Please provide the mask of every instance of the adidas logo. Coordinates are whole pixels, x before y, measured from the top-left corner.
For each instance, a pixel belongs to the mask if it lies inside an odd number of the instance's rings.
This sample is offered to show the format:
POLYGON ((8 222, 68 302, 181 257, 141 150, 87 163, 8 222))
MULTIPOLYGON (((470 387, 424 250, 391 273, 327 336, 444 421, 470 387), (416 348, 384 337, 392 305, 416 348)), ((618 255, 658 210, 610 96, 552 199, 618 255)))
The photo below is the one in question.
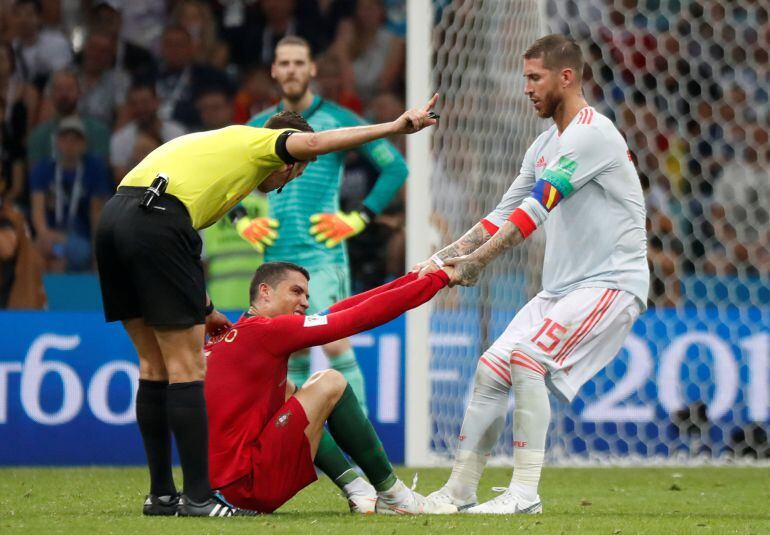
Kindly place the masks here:
POLYGON ((536 168, 543 167, 547 166, 545 158, 542 155, 537 161, 535 165, 536 168))

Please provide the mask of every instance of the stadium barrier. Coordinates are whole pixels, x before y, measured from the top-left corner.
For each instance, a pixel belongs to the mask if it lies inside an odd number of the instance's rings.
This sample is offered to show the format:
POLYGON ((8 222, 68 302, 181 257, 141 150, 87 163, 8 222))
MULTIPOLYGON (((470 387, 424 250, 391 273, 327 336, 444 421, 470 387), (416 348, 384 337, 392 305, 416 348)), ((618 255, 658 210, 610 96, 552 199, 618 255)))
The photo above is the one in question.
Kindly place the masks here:
MULTIPOLYGON (((638 320, 619 357, 583 389, 574 404, 569 406, 555 401, 551 440, 556 461, 587 457, 592 452, 628 458, 676 457, 678 452, 713 456, 759 453, 768 443, 752 433, 767 427, 770 409, 770 308, 734 308, 729 311, 694 309, 651 309, 638 320)), ((0 332, 4 333, 0 368, 0 465, 144 464, 144 457, 134 417, 134 396, 139 376, 134 350, 120 325, 104 323, 100 312, 4 312, 0 314, 0 332)), ((391 459, 398 464, 404 461, 405 371, 405 321, 401 318, 352 339, 366 378, 369 413, 391 459)), ((433 351, 450 352, 453 358, 430 371, 433 387, 452 395, 433 398, 434 435, 450 439, 430 446, 447 457, 452 455, 477 359, 478 325, 471 308, 450 318, 434 317, 445 329, 431 336, 433 351)), ((491 331, 500 333, 512 311, 499 311, 492 319, 491 331)), ((512 429, 509 417, 503 449, 512 451, 512 429)))

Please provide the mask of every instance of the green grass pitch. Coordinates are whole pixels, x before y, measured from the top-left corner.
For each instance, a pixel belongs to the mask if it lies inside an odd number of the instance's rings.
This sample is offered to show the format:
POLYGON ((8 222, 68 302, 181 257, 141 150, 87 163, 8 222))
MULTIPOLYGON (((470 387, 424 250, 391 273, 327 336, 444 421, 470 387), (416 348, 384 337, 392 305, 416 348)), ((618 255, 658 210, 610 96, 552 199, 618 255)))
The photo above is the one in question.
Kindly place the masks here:
MULTIPOLYGON (((544 470, 541 490, 545 514, 538 516, 497 517, 462 515, 423 517, 364 517, 351 515, 335 487, 325 478, 307 488, 273 515, 251 518, 210 519, 144 518, 140 513, 146 482, 145 468, 25 468, 0 470, 0 533, 235 533, 370 534, 441 533, 445 535, 475 533, 489 534, 518 533, 681 534, 770 534, 770 467, 712 467, 668 468, 548 468, 544 470)), ((479 499, 494 497, 491 486, 506 486, 510 476, 510 469, 489 468, 481 482, 479 499)), ((417 490, 428 493, 445 482, 449 469, 420 469, 417 490)), ((414 470, 398 469, 400 476, 410 485, 414 470)))

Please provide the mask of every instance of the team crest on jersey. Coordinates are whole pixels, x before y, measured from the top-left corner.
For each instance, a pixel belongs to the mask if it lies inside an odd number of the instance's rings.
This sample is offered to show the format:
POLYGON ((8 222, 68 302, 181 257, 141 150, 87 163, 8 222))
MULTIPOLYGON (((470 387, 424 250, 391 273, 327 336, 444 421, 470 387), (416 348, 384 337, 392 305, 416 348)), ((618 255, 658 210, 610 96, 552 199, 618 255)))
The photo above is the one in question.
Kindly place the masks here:
POLYGON ((318 315, 314 315, 306 316, 304 322, 303 327, 311 327, 325 325, 328 323, 328 317, 324 315, 318 315))
POLYGON ((293 414, 291 410, 289 410, 284 413, 278 416, 276 420, 275 425, 276 428, 280 428, 285 427, 288 423, 289 419, 293 414))

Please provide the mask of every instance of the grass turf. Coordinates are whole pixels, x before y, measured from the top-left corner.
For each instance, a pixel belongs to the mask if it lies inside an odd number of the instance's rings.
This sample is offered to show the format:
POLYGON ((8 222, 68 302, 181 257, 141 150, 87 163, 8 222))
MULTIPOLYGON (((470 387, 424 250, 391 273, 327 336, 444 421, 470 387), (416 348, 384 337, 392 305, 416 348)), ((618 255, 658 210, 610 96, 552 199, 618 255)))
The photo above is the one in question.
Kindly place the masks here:
MULTIPOLYGON (((680 534, 770 533, 770 468, 722 467, 696 467, 692 468, 548 468, 544 470, 541 491, 544 501, 544 515, 504 517, 462 515, 423 517, 352 516, 335 487, 325 478, 307 488, 273 515, 251 518, 210 519, 144 518, 140 513, 146 482, 145 470, 141 468, 18 468, 0 469, 0 532, 71 533, 302 533, 315 535, 321 533, 384 533, 398 535, 405 533, 529 533, 680 534)), ((483 501, 494 496, 490 486, 507 485, 510 469, 489 468, 482 479, 479 497, 483 501)), ((449 469, 421 469, 417 490, 426 493, 439 487, 448 475, 449 469)), ((400 476, 410 485, 414 470, 398 469, 400 476)))

